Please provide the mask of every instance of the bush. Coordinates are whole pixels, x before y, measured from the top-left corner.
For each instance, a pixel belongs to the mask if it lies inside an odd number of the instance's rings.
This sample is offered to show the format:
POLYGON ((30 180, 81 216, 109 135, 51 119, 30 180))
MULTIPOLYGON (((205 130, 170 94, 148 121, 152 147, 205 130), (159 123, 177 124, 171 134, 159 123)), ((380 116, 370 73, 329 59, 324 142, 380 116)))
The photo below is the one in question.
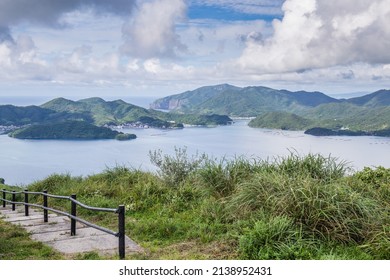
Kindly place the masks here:
POLYGON ((186 147, 180 148, 175 147, 175 153, 173 156, 167 155, 168 154, 163 155, 161 150, 154 151, 149 153, 151 163, 158 167, 158 173, 166 183, 170 186, 176 186, 184 181, 189 175, 200 167, 204 163, 207 157, 204 153, 200 155, 197 153, 191 157, 188 156, 186 147))
POLYGON ((381 166, 380 166, 375 169, 369 168, 370 167, 365 167, 362 171, 355 173, 355 177, 365 183, 377 188, 382 187, 386 187, 384 186, 390 187, 390 168, 388 169, 385 168, 381 166))
POLYGON ((0 178, 0 184, 5 184, 5 179, 4 178, 0 178))

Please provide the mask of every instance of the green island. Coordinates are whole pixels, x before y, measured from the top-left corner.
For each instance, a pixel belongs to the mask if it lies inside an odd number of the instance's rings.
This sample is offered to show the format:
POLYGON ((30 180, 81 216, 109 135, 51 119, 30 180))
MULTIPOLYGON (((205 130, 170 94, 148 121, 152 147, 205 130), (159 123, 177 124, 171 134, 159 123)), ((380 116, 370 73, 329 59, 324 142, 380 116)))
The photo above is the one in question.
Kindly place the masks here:
MULTIPOLYGON (((295 154, 269 161, 252 158, 242 158, 217 160, 202 154, 189 157, 184 149, 177 148, 175 155, 167 155, 159 151, 150 152, 150 161, 157 166, 157 172, 151 173, 124 166, 110 168, 101 173, 83 177, 75 177, 68 174, 55 174, 24 187, 31 191, 41 191, 46 190, 50 193, 67 196, 77 194, 78 200, 91 206, 115 208, 122 203, 126 208, 126 234, 147 250, 143 254, 127 255, 127 259, 156 260, 186 260, 190 259, 231 260, 390 260, 390 170, 382 167, 366 168, 360 171, 351 171, 346 163, 341 160, 314 154, 300 156, 295 154)), ((81 254, 74 256, 62 255, 40 243, 30 240, 28 232, 0 220, 0 255, 2 259, 104 259, 108 258, 96 253, 81 254)), ((110 216, 98 214, 81 208, 77 215, 115 231, 118 222, 110 216)), ((68 202, 61 200, 52 200, 54 208, 69 210, 68 202)), ((7 186, 0 180, 0 188, 20 191, 20 187, 7 186)), ((43 203, 33 199, 31 203, 43 203)))
POLYGON ((137 135, 131 134, 126 134, 112 130, 109 128, 96 126, 83 121, 66 121, 51 124, 31 125, 14 131, 8 134, 11 137, 21 139, 33 139, 37 140, 42 139, 71 140, 88 140, 107 139, 128 140, 135 139, 137 135))
POLYGON ((305 131, 304 133, 307 134, 315 136, 381 136, 386 137, 390 136, 390 129, 371 131, 354 131, 343 129, 330 129, 319 127, 314 127, 305 131))

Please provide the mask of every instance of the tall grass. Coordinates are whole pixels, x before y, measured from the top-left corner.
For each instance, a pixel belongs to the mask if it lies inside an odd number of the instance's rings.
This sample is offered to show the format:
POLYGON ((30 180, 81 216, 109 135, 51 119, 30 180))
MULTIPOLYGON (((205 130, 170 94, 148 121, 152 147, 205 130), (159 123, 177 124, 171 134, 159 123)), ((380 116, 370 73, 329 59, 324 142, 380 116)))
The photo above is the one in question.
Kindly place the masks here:
POLYGON ((293 219, 298 224, 304 225, 305 229, 321 237, 342 242, 359 242, 368 238, 378 230, 382 219, 377 220, 375 219, 382 211, 377 203, 372 199, 365 197, 341 184, 337 183, 331 183, 321 184, 316 180, 306 177, 296 178, 292 178, 283 174, 274 172, 268 173, 263 172, 255 175, 251 180, 240 185, 230 201, 230 206, 232 215, 249 216, 259 210, 275 215, 284 215, 293 219))

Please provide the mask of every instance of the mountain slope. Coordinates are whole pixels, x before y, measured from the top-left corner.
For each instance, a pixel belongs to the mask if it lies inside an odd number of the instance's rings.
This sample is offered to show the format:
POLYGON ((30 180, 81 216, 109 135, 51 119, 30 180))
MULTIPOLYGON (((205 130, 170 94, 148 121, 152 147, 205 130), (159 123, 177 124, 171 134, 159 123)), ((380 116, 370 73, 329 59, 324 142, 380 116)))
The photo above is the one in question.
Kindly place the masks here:
POLYGON ((222 85, 208 86, 202 87, 191 91, 187 91, 180 94, 173 95, 159 99, 155 101, 151 104, 150 108, 154 109, 171 110, 177 110, 179 111, 184 110, 188 107, 196 106, 202 103, 206 100, 213 97, 218 94, 227 90, 231 91, 235 91, 240 90, 240 88, 227 84, 220 84, 222 85))
POLYGON ((383 89, 367 95, 359 97, 353 98, 348 99, 347 102, 350 103, 361 106, 377 107, 384 106, 390 106, 390 90, 385 90, 383 89))
POLYGON ((17 125, 17 126, 21 125, 39 123, 43 123, 60 121, 69 120, 78 120, 91 121, 91 119, 88 115, 77 113, 72 113, 64 111, 60 112, 46 108, 42 108, 38 106, 31 106, 21 107, 10 105, 0 105, 0 125, 17 125))
POLYGON ((300 111, 307 107, 313 107, 318 105, 332 102, 336 103, 340 101, 319 92, 306 92, 302 91, 296 92, 292 92, 285 90, 280 90, 264 87, 250 87, 240 88, 228 85, 216 85, 218 86, 205 87, 189 92, 171 96, 155 101, 152 105, 153 108, 174 110, 172 112, 189 113, 214 114, 219 114, 242 117, 251 117, 268 112, 279 111, 295 112, 300 111))
POLYGON ((314 126, 314 122, 308 119, 306 119, 295 114, 283 112, 267 112, 251 120, 248 125, 255 128, 269 128, 273 129, 292 130, 303 130, 314 126))
POLYGON ((114 123, 116 124, 135 121, 141 117, 152 117, 152 114, 146 109, 125 102, 121 100, 111 101, 106 101, 100 98, 90 98, 77 101, 73 101, 62 98, 56 98, 40 106, 43 108, 59 112, 68 112, 84 114, 91 117, 96 125, 102 125, 110 123, 114 123))

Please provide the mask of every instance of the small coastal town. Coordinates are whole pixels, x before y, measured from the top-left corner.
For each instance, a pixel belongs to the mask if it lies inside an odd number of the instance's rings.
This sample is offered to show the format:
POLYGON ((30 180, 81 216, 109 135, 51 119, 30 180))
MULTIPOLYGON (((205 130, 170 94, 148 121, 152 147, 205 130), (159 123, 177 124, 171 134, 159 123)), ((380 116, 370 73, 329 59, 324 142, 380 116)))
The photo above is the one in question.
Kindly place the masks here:
POLYGON ((106 127, 110 128, 114 130, 119 129, 137 128, 143 129, 147 129, 151 127, 150 126, 141 122, 137 121, 138 122, 123 123, 125 124, 115 125, 104 125, 104 127, 106 127))
POLYGON ((21 128, 21 126, 10 125, 8 126, 0 125, 0 135, 2 134, 6 134, 14 130, 21 128))

